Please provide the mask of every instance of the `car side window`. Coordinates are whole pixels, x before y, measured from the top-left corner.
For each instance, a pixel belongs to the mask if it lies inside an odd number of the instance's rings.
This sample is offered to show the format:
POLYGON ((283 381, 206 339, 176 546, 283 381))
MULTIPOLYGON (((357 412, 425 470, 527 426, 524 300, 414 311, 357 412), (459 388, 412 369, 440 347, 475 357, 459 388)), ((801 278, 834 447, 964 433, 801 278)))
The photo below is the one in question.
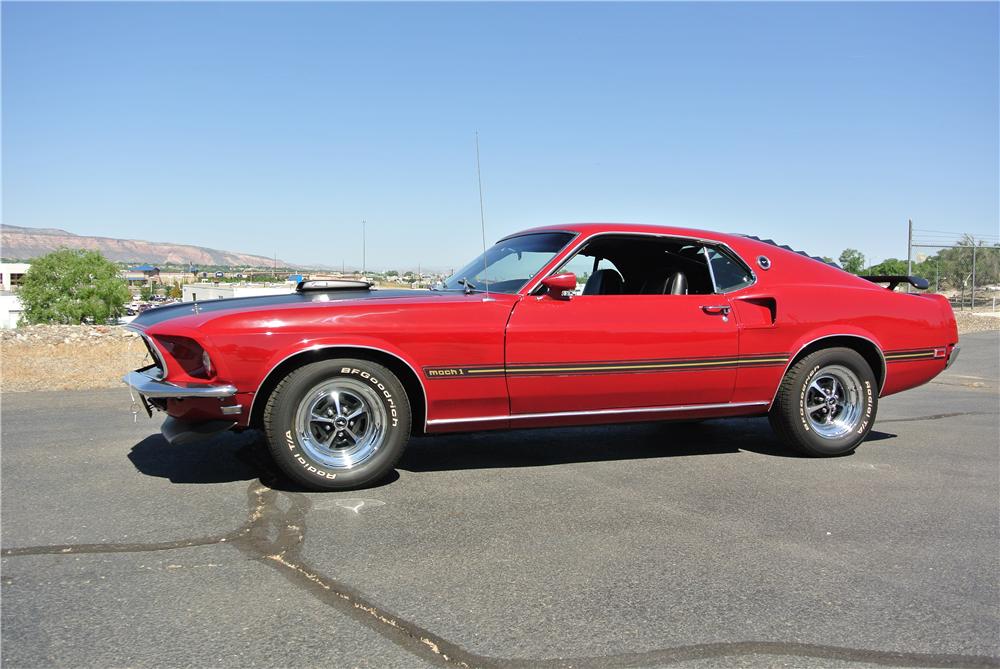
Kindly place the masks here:
POLYGON ((611 270, 620 274, 620 270, 615 266, 613 262, 606 258, 601 258, 597 259, 597 264, 595 269, 595 257, 582 252, 576 255, 561 268, 558 272, 571 272, 575 274, 577 278, 577 287, 573 292, 577 295, 581 295, 589 279, 596 271, 607 270, 611 270))
POLYGON ((689 239, 633 234, 600 235, 588 242, 556 272, 574 272, 578 281, 577 294, 584 296, 648 295, 670 296, 692 294, 710 294, 715 292, 704 244, 689 239))
POLYGON ((728 255, 714 248, 707 247, 706 251, 710 262, 716 292, 730 292, 747 286, 753 283, 754 279, 752 272, 746 267, 728 255))

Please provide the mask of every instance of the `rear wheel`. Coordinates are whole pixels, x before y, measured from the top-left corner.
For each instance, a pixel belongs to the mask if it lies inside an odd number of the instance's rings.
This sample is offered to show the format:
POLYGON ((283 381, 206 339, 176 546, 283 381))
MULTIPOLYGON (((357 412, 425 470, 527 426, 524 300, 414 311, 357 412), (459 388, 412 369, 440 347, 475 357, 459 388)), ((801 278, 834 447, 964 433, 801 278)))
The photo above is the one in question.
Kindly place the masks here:
POLYGON ((378 480, 391 470, 402 454, 409 437, 410 425, 410 406, 402 384, 388 369, 370 361, 355 359, 338 359, 316 362, 296 369, 281 381, 268 399, 263 419, 269 449, 276 463, 291 479, 314 490, 334 490, 358 487, 378 480))
POLYGON ((846 348, 830 348, 812 353, 795 364, 785 375, 769 415, 771 424, 779 436, 787 443, 803 453, 814 456, 834 456, 850 453, 864 440, 874 423, 878 401, 878 390, 876 378, 867 361, 854 350, 846 348))

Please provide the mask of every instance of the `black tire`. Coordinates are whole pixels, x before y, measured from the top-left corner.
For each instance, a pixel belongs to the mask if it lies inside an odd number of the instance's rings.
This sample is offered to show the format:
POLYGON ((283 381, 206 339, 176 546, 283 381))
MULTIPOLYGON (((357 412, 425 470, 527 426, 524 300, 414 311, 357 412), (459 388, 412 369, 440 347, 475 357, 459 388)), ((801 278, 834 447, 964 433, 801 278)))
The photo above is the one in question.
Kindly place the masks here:
POLYGON ((269 450, 275 462, 288 477, 309 489, 324 491, 357 488, 381 479, 392 469, 402 454, 409 439, 411 422, 410 405, 402 384, 394 374, 382 365, 363 359, 335 359, 312 363, 291 371, 275 388, 264 407, 263 424, 269 450), (348 419, 351 412, 357 416, 352 423, 348 419), (368 447, 352 453, 363 443, 368 447), (352 462, 347 456, 356 457, 358 461, 352 462), (322 444, 327 439, 331 441, 327 447, 322 444), (366 412, 356 413, 359 408, 365 408, 366 412))
POLYGON ((784 442, 806 455, 821 457, 844 455, 853 452, 866 437, 874 423, 877 411, 879 390, 875 375, 867 361, 856 351, 846 348, 828 348, 809 354, 790 368, 785 375, 769 414, 770 424, 784 442), (823 393, 838 388, 842 391, 841 401, 823 393), (839 425, 833 425, 832 421, 840 421, 839 425), (830 383, 830 379, 841 384, 830 383), (852 390, 855 381, 858 386, 852 390))

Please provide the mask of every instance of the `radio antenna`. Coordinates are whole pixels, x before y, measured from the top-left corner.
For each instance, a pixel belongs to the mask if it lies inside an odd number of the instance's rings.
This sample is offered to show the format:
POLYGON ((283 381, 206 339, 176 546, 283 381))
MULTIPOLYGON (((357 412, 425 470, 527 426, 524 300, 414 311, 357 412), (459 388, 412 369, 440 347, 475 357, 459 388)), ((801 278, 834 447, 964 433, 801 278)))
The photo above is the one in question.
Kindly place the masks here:
POLYGON ((485 286, 485 300, 489 300, 489 281, 487 276, 488 266, 485 226, 485 219, 484 204, 480 160, 479 134, 477 129, 475 134, 476 140, 476 159, 477 175, 479 190, 480 209, 481 215, 481 227, 483 250, 484 271, 483 278, 483 282, 485 286))

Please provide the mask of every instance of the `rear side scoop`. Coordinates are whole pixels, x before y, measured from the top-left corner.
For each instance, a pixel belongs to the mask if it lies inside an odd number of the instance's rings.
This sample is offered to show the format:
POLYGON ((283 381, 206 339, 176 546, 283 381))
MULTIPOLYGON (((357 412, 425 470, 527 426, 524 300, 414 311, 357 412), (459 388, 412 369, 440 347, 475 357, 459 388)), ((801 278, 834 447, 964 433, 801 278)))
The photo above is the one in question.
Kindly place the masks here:
POLYGON ((888 283, 888 290, 894 290, 900 283, 906 283, 920 290, 926 290, 929 286, 928 280, 917 276, 895 275, 870 275, 859 277, 875 283, 888 283))

